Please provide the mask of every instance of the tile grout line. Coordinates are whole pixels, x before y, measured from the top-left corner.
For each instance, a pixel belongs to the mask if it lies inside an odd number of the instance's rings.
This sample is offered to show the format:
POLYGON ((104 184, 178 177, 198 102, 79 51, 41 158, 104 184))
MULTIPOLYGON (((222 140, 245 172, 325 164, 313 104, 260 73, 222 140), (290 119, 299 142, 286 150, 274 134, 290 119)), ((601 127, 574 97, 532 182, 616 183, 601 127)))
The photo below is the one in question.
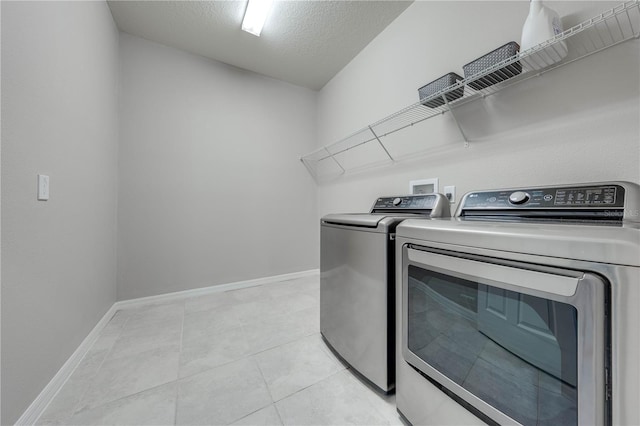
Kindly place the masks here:
MULTIPOLYGON (((116 302, 112 307, 113 313, 107 323, 112 321, 118 314, 127 314, 121 325, 117 329, 116 333, 110 336, 109 340, 114 339, 110 345, 104 345, 102 349, 105 350, 104 356, 99 360, 95 369, 90 369, 89 371, 93 370, 93 374, 87 375, 86 382, 88 382, 80 391, 80 395, 77 399, 75 404, 71 405, 71 413, 68 418, 85 409, 94 409, 119 400, 124 399, 173 382, 179 382, 181 379, 179 375, 180 364, 184 358, 184 337, 186 310, 186 301, 190 299, 186 294, 176 295, 177 301, 182 304, 182 320, 180 332, 180 339, 178 359, 178 376, 175 380, 142 390, 134 393, 93 407, 83 404, 87 402, 87 396, 96 388, 97 380, 97 375, 105 368, 105 364, 110 363, 111 359, 115 353, 117 343, 122 337, 126 329, 133 321, 135 314, 141 310, 151 309, 171 303, 169 298, 165 298, 152 301, 145 298, 128 301, 137 303, 116 302)), ((308 279, 305 273, 305 277, 292 277, 277 281, 262 282, 245 288, 261 288, 266 284, 289 285, 299 280, 304 280, 308 279)), ((292 339, 278 345, 262 348, 254 353, 250 353, 239 359, 245 359, 253 356, 276 348, 281 345, 288 344, 300 339, 311 335, 317 333, 317 331, 302 334, 297 338, 292 339)), ((236 291, 246 289, 242 287, 224 290, 219 294, 230 294, 236 291)), ((84 354, 78 363, 82 361, 94 346, 95 342, 89 349, 85 349, 84 354)), ((250 324, 245 324, 244 321, 238 321, 243 332, 250 324)), ((176 397, 176 411, 174 419, 177 424, 177 408, 178 402, 176 397)), ((53 396, 48 397, 50 403, 58 392, 56 392, 53 396)), ((200 292, 202 296, 210 292, 200 292)), ((59 385, 58 391, 65 385, 59 385)), ((302 282, 301 283, 306 289, 307 285, 302 282)), ((313 308, 300 309, 302 311, 313 308)), ((222 365, 228 364, 235 361, 231 361, 222 365)), ((194 373, 188 377, 198 374, 194 373)), ((270 399, 274 400, 272 394, 270 399)), ((44 409, 41 409, 41 415, 44 409)), ((219 293, 217 291, 211 293, 219 293)))
MULTIPOLYGON (((245 360, 247 359, 282 346, 288 345, 296 342, 299 340, 310 337, 316 334, 319 334, 319 332, 314 332, 313 334, 301 336, 297 340, 288 341, 279 345, 260 350, 260 351, 243 356, 234 360, 228 361, 218 365, 211 367, 209 367, 201 371, 195 372, 179 378, 178 380, 183 380, 218 368, 223 367, 241 360, 245 360)), ((340 364, 339 366, 344 370, 348 368, 340 364)), ((243 327, 241 324, 238 328, 232 330, 239 329, 243 327)))
POLYGON ((284 421, 280 412, 275 402, 274 401, 273 405, 277 415, 279 419, 281 424, 284 426, 284 421))
POLYGON ((178 381, 172 381, 160 384, 159 384, 149 388, 141 390, 131 394, 122 396, 118 398, 104 403, 91 408, 89 409, 94 410, 103 407, 110 404, 118 402, 122 400, 130 398, 141 394, 150 391, 169 385, 178 381))
MULTIPOLYGON (((90 382, 87 386, 75 405, 70 416, 68 417, 67 421, 71 419, 74 415, 81 411, 81 405, 83 402, 85 397, 94 384, 95 379, 106 361, 111 353, 117 341, 120 337, 126 325, 130 321, 131 316, 127 316, 118 333, 114 341, 109 347, 104 357, 101 361, 93 374, 92 374, 90 382)), ((112 317, 109 321, 110 323, 120 311, 116 311, 112 317)), ((93 344, 91 349, 90 347, 83 359, 86 357, 93 347, 93 344)), ((102 336, 102 331, 98 337, 98 338, 102 336)), ((97 408, 98 407, 94 407, 90 409, 97 408)))
POLYGON ((274 398, 270 388, 266 380, 266 378, 262 369, 260 366, 260 364, 256 358, 252 355, 251 357, 256 365, 260 373, 264 383, 270 396, 273 405, 275 402, 275 398, 274 398))
MULTIPOLYGON (((91 348, 97 341, 102 331, 110 321, 114 318, 118 311, 113 311, 106 323, 102 326, 101 331, 93 340, 91 347, 84 349, 84 353, 82 355, 77 361, 71 371, 62 382, 62 383, 57 386, 55 392, 45 400, 46 402, 44 405, 36 409, 37 415, 32 419, 29 418, 35 416, 29 411, 32 411, 32 407, 40 400, 43 394, 73 357, 75 353, 72 355, 56 374, 54 377, 27 409, 18 420, 15 424, 39 424, 41 419, 60 394, 89 352, 91 348), (30 420, 26 421, 25 422, 25 417, 30 420)), ((98 323, 99 324, 104 321, 106 316, 113 308, 113 306, 98 323)), ((72 408, 72 414, 64 418, 66 419, 70 418, 77 405, 77 402, 72 408)), ((81 347, 84 342, 79 346, 81 347)), ((79 348, 75 350, 77 352, 79 348)), ((88 335, 90 336, 92 332, 88 335)))
MULTIPOLYGON (((323 382, 347 370, 339 370, 320 380, 312 384, 306 386, 274 402, 274 406, 278 402, 284 401, 285 400, 297 394, 323 382)), ((277 410, 277 405, 276 408, 277 410)))
MULTIPOLYGON (((155 386, 145 389, 139 391, 131 394, 122 396, 116 399, 102 403, 93 407, 89 407, 88 409, 93 410, 116 402, 122 400, 138 395, 142 393, 162 387, 177 381, 177 380, 159 384, 155 386)), ((129 315, 125 322, 122 326, 117 338, 116 339, 109 349, 107 353, 94 374, 93 376, 94 380, 98 372, 102 367, 112 352, 114 346, 118 339, 122 334, 126 326, 132 317, 134 315, 129 315)), ((82 401, 81 399, 76 406, 74 413, 75 414, 82 410, 77 410, 77 406, 79 406, 82 401)), ((86 393, 89 389, 88 387, 82 397, 83 399, 86 393)))
POLYGON ((253 414, 270 406, 275 406, 274 399, 263 372, 257 360, 251 355, 244 359, 252 358, 262 378, 268 393, 270 394, 271 404, 257 409, 239 418, 234 420, 231 424, 239 421, 253 414))

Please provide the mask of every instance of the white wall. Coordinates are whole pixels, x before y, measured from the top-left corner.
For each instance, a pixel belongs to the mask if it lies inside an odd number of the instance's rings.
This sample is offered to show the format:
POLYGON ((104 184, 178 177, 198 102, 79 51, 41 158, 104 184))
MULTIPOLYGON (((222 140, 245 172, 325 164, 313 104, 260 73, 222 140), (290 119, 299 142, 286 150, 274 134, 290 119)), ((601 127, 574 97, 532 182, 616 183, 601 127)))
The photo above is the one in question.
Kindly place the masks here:
POLYGON ((120 300, 312 269, 318 266, 318 246, 315 186, 298 157, 315 146, 316 92, 279 81, 122 33, 120 43, 122 69, 119 177, 118 296, 120 300))
MULTIPOLYGON (((636 39, 513 87, 460 109, 458 118, 472 142, 466 150, 450 113, 436 117, 387 138, 389 151, 401 155, 422 146, 428 154, 413 157, 389 166, 356 172, 334 180, 322 182, 319 187, 319 216, 330 212, 367 210, 376 196, 407 193, 409 180, 440 177, 440 190, 445 185, 456 185, 458 200, 465 192, 476 189, 614 180, 640 182, 639 73, 640 41, 636 39)), ((528 12, 528 2, 445 2, 419 1, 414 3, 320 91, 318 110, 318 145, 324 145, 336 141, 362 127, 417 101, 417 88, 451 71, 461 74, 463 65, 511 40, 519 41, 521 29, 528 12)), ((570 2, 548 2, 562 16, 566 29, 615 6, 618 2, 570 2)), ((367 152, 354 150, 348 155, 365 156, 367 152)))
POLYGON ((114 302, 116 297, 116 225, 118 81, 118 33, 105 2, 2 2, 2 7, 2 357, 1 375, 2 401, 2 424, 13 424, 44 387, 114 302), (50 175, 51 189, 49 201, 36 201, 36 177, 38 173, 50 175))
MULTIPOLYGON (((1 272, 2 258, 2 249, 0 244, 0 424, 2 417, 2 388, 1 383, 2 371, 1 373, 2 357, 1 345, 2 339, 2 329, 1 325, 2 313, 2 308, 1 310, 2 302, 1 290, 2 288, 2 276, 1 272)), ((2 137, 0 131, 0 243, 2 239, 1 228, 1 222, 2 212, 1 203, 2 205, 1 196, 2 167, 2 158, 1 153, 2 149, 1 145, 2 137)), ((0 46, 2 46, 1 36, 2 32, 2 8, 0 3, 0 46)), ((2 81, 1 74, 2 76, 1 55, 0 53, 0 99, 2 92, 2 81)), ((0 130, 2 127, 2 121, 1 106, 0 109, 0 130)))

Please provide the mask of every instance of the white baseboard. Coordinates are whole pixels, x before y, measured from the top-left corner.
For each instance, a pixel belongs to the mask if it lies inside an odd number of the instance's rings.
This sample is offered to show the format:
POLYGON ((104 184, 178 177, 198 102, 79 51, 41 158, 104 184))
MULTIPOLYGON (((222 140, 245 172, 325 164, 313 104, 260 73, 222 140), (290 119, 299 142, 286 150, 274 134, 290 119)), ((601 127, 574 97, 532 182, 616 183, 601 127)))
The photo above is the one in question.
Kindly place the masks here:
POLYGON ((318 269, 236 282, 158 295, 115 302, 99 321, 75 351, 17 421, 15 425, 34 425, 57 394, 78 366, 86 354, 98 338, 103 329, 118 310, 128 309, 202 295, 274 283, 301 278, 310 277, 320 274, 318 269))
POLYGON ((36 423, 44 411, 75 370, 82 360, 85 355, 97 340, 104 327, 106 326, 117 310, 115 304, 103 315, 96 325, 50 381, 17 421, 15 425, 32 425, 36 423))
POLYGON ((209 294, 239 289, 261 285, 270 284, 301 278, 310 277, 319 274, 318 269, 304 271, 261 278, 217 285, 187 290, 140 298, 126 300, 116 302, 114 306, 118 309, 129 309, 147 305, 154 304, 209 294))

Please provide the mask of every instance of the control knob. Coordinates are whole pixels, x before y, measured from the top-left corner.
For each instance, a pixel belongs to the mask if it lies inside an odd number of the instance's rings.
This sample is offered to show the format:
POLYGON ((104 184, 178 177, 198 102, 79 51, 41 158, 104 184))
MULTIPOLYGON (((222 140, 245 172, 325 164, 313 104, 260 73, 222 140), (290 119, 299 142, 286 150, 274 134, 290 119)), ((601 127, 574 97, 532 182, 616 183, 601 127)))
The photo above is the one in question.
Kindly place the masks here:
POLYGON ((402 199, 398 197, 393 200, 393 205, 396 206, 400 205, 402 201, 402 199))
POLYGON ((521 191, 517 191, 512 193, 511 193, 509 197, 509 201, 511 204, 518 205, 526 203, 530 199, 530 195, 528 193, 521 191))

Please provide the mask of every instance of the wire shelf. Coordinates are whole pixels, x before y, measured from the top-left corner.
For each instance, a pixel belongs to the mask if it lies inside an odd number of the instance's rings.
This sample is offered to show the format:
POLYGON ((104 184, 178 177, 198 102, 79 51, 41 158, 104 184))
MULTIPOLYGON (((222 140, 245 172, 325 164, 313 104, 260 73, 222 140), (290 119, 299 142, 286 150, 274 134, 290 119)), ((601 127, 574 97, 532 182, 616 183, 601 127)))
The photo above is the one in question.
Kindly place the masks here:
MULTIPOLYGON (((353 149, 371 143, 379 144, 389 161, 395 161, 383 143, 384 137, 450 111, 455 121, 455 108, 462 105, 493 94, 513 85, 589 56, 629 40, 640 37, 640 0, 631 0, 623 3, 597 16, 585 21, 538 45, 517 54, 439 91, 380 120, 338 141, 318 149, 299 158, 316 180, 322 172, 320 163, 327 161, 331 163, 335 173, 344 173, 348 170, 340 162, 340 156, 353 149), (460 88, 465 92, 459 99, 449 102, 445 94, 460 88), (445 104, 434 108, 425 106, 428 102, 440 98, 445 104)), ((469 142, 458 123, 459 129, 466 144, 469 142)))

